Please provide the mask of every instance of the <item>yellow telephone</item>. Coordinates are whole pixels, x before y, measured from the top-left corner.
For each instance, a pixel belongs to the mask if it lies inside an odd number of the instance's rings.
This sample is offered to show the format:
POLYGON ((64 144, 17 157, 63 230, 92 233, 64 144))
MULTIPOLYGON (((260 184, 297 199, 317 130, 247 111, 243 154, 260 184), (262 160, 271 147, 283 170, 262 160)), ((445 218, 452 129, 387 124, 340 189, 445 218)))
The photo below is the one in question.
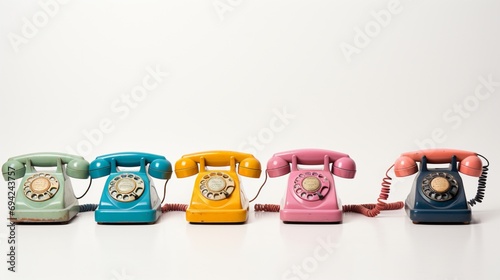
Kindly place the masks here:
POLYGON ((248 217, 248 208, 249 202, 240 186, 238 175, 254 178, 259 178, 261 173, 261 163, 251 154, 228 151, 223 151, 217 150, 184 155, 175 165, 175 173, 178 178, 183 178, 198 174, 196 178, 192 195, 191 202, 186 211, 186 220, 191 223, 244 223, 248 217), (205 167, 212 166, 218 167, 229 166, 229 170, 210 170, 205 167), (238 174, 236 172, 236 166, 238 163, 238 174))

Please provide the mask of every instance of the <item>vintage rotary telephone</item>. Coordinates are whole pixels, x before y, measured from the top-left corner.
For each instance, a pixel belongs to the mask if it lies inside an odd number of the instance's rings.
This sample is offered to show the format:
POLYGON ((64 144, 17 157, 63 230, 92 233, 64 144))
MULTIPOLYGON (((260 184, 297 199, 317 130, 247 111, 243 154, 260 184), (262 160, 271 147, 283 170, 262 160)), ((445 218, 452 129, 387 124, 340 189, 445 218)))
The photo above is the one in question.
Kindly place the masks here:
POLYGON ((387 198, 386 193, 389 191, 383 188, 378 204, 348 205, 342 206, 337 196, 333 175, 349 179, 354 178, 356 171, 356 164, 347 154, 321 149, 299 149, 274 154, 267 164, 267 173, 271 178, 285 175, 290 173, 286 193, 281 205, 271 204, 256 204, 253 208, 257 211, 280 212, 280 218, 283 222, 320 223, 328 223, 343 222, 343 212, 357 212, 372 217, 378 215, 381 210, 391 210, 403 208, 403 203, 399 202, 386 204, 383 200, 387 198), (299 169, 299 165, 323 165, 323 169, 299 169))
POLYGON ((406 211, 410 219, 415 223, 470 223, 471 219, 471 206, 483 201, 486 184, 487 174, 489 163, 487 159, 481 155, 473 152, 459 150, 441 149, 435 149, 431 150, 425 150, 403 153, 396 161, 394 165, 394 172, 397 177, 403 177, 418 173, 414 181, 411 191, 406 199, 405 206, 406 211), (467 201, 460 173, 479 178, 477 192, 476 196, 472 199, 467 201), (448 164, 447 168, 432 168, 428 166, 430 164, 448 164), (481 160, 480 157, 487 161, 485 166, 481 160), (420 162, 420 172, 418 169, 416 162, 420 162))
POLYGON ((190 205, 186 208, 186 221, 193 223, 244 223, 248 217, 248 201, 240 185, 238 174, 244 176, 252 178, 259 178, 261 173, 261 166, 259 161, 250 154, 228 151, 207 151, 185 155, 175 163, 175 172, 178 178, 183 178, 198 174, 195 182, 190 205), (208 166, 218 167, 229 166, 229 170, 208 170, 208 166), (236 164, 238 170, 236 174, 236 164))
POLYGON ((83 179, 88 178, 89 174, 88 170, 89 164, 84 158, 80 156, 61 153, 33 153, 10 158, 2 167, 2 172, 3 176, 6 181, 12 181, 16 179, 22 178, 15 200, 15 205, 10 217, 11 221, 19 223, 66 223, 76 216, 80 209, 77 198, 75 197, 71 183, 68 177, 83 179), (56 171, 39 171, 34 168, 35 167, 56 167, 56 171))
POLYGON ((161 202, 154 186, 154 182, 149 175, 155 178, 167 180, 165 186, 171 176, 172 170, 171 163, 163 156, 145 153, 131 152, 125 152, 100 156, 91 162, 89 170, 91 178, 97 178, 109 175, 105 184, 99 205, 95 213, 95 221, 102 224, 111 223, 153 223, 157 221, 161 214, 161 202), (118 166, 127 167, 140 167, 139 171, 119 171, 118 166))

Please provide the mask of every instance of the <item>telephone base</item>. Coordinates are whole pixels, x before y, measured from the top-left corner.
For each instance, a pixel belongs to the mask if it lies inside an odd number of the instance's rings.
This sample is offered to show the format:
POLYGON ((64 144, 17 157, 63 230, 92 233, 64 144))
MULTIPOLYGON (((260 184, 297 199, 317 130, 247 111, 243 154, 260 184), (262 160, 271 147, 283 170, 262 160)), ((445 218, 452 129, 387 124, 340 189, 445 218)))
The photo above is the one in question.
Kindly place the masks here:
POLYGON ((405 207, 407 213, 410 219, 415 223, 431 223, 454 224, 469 224, 471 221, 471 209, 415 209, 406 204, 405 207))
POLYGON ((154 223, 158 220, 161 215, 161 208, 157 208, 159 209, 135 210, 105 209, 99 210, 98 208, 95 212, 95 221, 99 224, 143 224, 154 223))
POLYGON ((192 209, 188 208, 186 211, 186 220, 191 223, 212 223, 216 224, 225 223, 245 223, 248 218, 248 209, 230 209, 218 210, 196 209, 192 209))
POLYGON ((14 223, 38 223, 42 224, 49 223, 67 223, 77 216, 79 210, 79 206, 77 203, 67 207, 63 209, 51 209, 47 210, 39 209, 17 209, 14 211, 14 215, 10 217, 10 221, 14 223))
POLYGON ((282 209, 280 212, 280 219, 284 222, 316 223, 341 223, 343 219, 343 211, 338 209, 322 210, 290 209, 282 209))

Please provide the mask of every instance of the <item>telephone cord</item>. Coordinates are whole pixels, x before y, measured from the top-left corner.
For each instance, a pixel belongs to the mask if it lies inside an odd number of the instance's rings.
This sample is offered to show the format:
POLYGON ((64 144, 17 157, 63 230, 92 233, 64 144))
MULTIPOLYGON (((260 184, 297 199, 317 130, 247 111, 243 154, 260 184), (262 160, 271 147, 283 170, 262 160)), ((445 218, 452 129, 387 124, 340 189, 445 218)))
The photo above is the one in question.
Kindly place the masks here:
MULTIPOLYGON (((378 215, 382 210, 396 210, 400 209, 404 207, 404 203, 402 202, 387 203, 383 200, 387 200, 390 192, 390 187, 392 178, 387 174, 394 165, 392 165, 386 172, 386 177, 383 179, 381 192, 378 199, 376 204, 345 205, 341 208, 345 212, 353 212, 360 213, 366 216, 370 217, 374 217, 378 215)), ((255 211, 272 212, 279 212, 280 208, 280 205, 274 204, 257 204, 253 207, 255 211)))
POLYGON ((279 212, 280 210, 280 205, 276 204, 255 204, 254 209, 255 211, 270 212, 279 212))
POLYGON ((265 177, 264 181, 259 188, 257 193, 250 201, 249 199, 249 203, 253 202, 259 195, 262 189, 266 183, 267 179, 268 179, 267 170, 265 172, 265 177))
POLYGON ((478 184, 476 196, 472 199, 467 202, 471 206, 475 206, 477 202, 478 203, 481 203, 484 198, 485 191, 486 187, 487 176, 489 168, 489 161, 483 156, 479 154, 477 155, 479 156, 485 160, 487 164, 482 168, 482 173, 479 178, 478 180, 478 184))
POLYGON ((167 179, 164 184, 163 193, 163 197, 160 204, 163 204, 164 201, 166 196, 166 187, 169 180, 167 179))
POLYGON ((79 205, 79 212, 89 212, 94 211, 98 208, 98 204, 81 204, 83 205, 79 205))
POLYGON ((178 211, 185 212, 188 207, 188 205, 186 204, 174 203, 170 203, 172 204, 167 203, 161 207, 162 213, 173 211, 178 211))
POLYGON ((89 184, 86 190, 80 197, 76 197, 77 200, 82 198, 86 195, 90 188, 92 183, 92 178, 91 176, 89 184))
MULTIPOLYGON (((161 207, 161 209, 163 213, 173 211, 180 211, 184 212, 187 210, 188 206, 187 204, 173 203, 171 204, 166 204, 161 207)), ((268 177, 267 174, 267 169, 265 173, 265 177, 264 181, 259 188, 259 189, 255 197, 250 200, 249 199, 249 203, 253 202, 259 195, 262 189, 266 183, 268 177)), ((165 197, 165 190, 167 189, 164 189, 164 196, 162 200, 162 204, 165 197)), ((278 212, 279 210, 279 204, 278 206, 278 212)), ((256 208, 258 204, 257 203, 256 208)), ((166 182, 165 185, 166 187, 166 182)))
POLYGON ((343 211, 348 212, 354 212, 362 214, 369 217, 374 217, 378 215, 382 210, 396 210, 400 209, 404 207, 404 203, 402 201, 391 203, 386 203, 385 200, 387 200, 389 196, 391 183, 392 179, 387 173, 392 169, 394 165, 393 165, 386 170, 386 175, 381 184, 382 186, 380 194, 376 204, 345 205, 343 207, 343 211))
MULTIPOLYGON (((181 211, 185 212, 188 206, 187 204, 174 203, 172 204, 167 203, 161 207, 162 214, 163 213, 171 211, 181 211)), ((164 186, 164 188, 163 197, 160 204, 164 204, 163 203, 166 197, 166 188, 168 181, 167 179, 164 185, 164 186)))

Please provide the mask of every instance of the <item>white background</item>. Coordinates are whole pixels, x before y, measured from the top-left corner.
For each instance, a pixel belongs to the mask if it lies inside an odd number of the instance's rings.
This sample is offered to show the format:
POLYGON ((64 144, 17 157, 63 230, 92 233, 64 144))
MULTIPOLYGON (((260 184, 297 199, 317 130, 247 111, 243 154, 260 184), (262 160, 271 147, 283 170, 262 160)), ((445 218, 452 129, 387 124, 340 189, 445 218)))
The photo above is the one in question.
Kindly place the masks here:
MULTIPOLYGON (((498 259, 500 226, 498 163, 500 158, 497 124, 500 99, 500 4, 496 1, 245 1, 67 1, 0 1, 0 77, 2 133, 0 160, 22 154, 46 151, 81 153, 89 161, 102 154, 124 151, 142 151, 164 155, 173 163, 184 154, 213 149, 251 151, 264 165, 274 153, 297 148, 323 148, 347 153, 356 161, 358 170, 354 180, 336 178, 337 191, 344 204, 375 202, 385 171, 402 152, 432 147, 472 150, 487 156, 491 163, 485 201, 473 209, 473 222, 469 225, 413 225, 402 209, 371 218, 348 212, 340 225, 289 225, 281 222, 277 213, 253 213, 245 225, 189 225, 181 212, 165 214, 155 225, 105 226, 95 224, 92 213, 82 213, 68 225, 17 226, 17 273, 8 273, 6 262, 0 265, 1 279, 362 279, 499 279, 498 259), (160 76, 152 89, 129 105, 122 100, 132 95, 149 75, 148 69, 156 69, 169 77, 160 76), (340 47, 349 45, 354 52, 346 55, 340 47), (488 91, 481 79, 494 81, 488 91), (378 23, 377 15, 391 15, 378 23), (277 114, 288 114, 284 122, 277 114), (105 130, 97 132, 104 121, 105 130)), ((167 202, 189 203, 194 177, 179 179, 174 176, 167 186, 167 202)), ((256 203, 279 203, 285 191, 286 176, 269 180, 256 203)), ((394 178, 390 201, 406 199, 414 177, 394 178)), ((105 178, 95 180, 90 191, 80 203, 98 203, 105 178)), ((253 197, 264 178, 256 179, 242 178, 246 194, 253 197)), ((475 194, 476 178, 463 176, 469 198, 475 194)), ((0 247, 3 256, 7 252, 7 227, 0 227, 0 247)), ((89 180, 72 180, 77 195, 83 193, 89 180)), ((6 219, 7 205, 6 193, 0 197, 1 215, 6 219)), ((163 182, 155 179, 161 196, 163 182)))

